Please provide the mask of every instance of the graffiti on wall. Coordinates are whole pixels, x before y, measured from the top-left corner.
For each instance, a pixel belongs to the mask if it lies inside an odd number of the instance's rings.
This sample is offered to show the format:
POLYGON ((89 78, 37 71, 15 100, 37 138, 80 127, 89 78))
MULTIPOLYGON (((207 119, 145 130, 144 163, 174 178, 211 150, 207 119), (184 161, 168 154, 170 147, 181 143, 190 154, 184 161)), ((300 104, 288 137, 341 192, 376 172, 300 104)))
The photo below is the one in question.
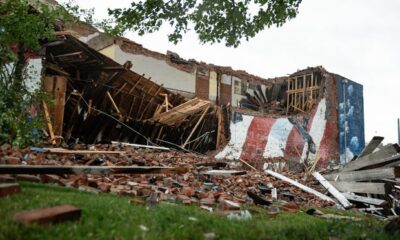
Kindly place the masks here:
POLYGON ((337 151, 337 149, 329 149, 328 142, 323 139, 335 137, 330 135, 335 131, 326 131, 327 120, 326 119, 326 99, 321 99, 317 106, 307 116, 295 117, 283 117, 279 118, 267 117, 258 117, 243 115, 239 119, 234 115, 233 120, 230 126, 231 136, 230 141, 224 149, 216 155, 216 158, 239 159, 247 160, 262 159, 268 159, 282 157, 292 160, 297 160, 301 162, 308 159, 314 160, 318 154, 321 162, 326 162, 331 152, 337 151))
POLYGON ((339 122, 339 137, 340 159, 341 163, 345 163, 351 160, 354 156, 359 154, 365 146, 364 127, 363 91, 363 86, 350 80, 337 76, 338 88, 338 100, 339 122))

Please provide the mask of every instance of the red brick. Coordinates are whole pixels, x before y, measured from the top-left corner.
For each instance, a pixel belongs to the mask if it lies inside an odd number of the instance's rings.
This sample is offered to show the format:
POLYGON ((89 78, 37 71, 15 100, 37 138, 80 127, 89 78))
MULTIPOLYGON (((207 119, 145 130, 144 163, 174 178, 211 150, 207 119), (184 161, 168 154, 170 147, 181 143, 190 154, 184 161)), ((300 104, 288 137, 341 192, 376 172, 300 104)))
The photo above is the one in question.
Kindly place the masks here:
POLYGON ((185 195, 189 197, 191 197, 194 191, 193 190, 191 187, 186 187, 181 190, 181 194, 185 195))
POLYGON ((42 224, 56 223, 60 222, 76 220, 80 219, 81 215, 81 209, 71 205, 63 205, 49 208, 34 209, 29 211, 17 213, 14 218, 17 222, 24 224, 31 224, 35 223, 42 224))
POLYGON ((15 178, 10 175, 0 175, 0 182, 4 182, 2 183, 6 182, 10 183, 11 182, 15 182, 16 180, 15 178))
POLYGON ((4 162, 4 164, 9 164, 16 165, 21 163, 21 162, 20 158, 12 156, 5 156, 3 157, 2 158, 2 162, 4 162))
POLYGON ((21 188, 19 184, 15 183, 10 183, 6 184, 0 184, 0 197, 4 197, 7 196, 12 195, 21 191, 21 188))
POLYGON ((17 181, 18 180, 32 182, 40 182, 40 178, 36 176, 32 175, 31 175, 20 174, 16 176, 17 181))
POLYGON ((235 202, 223 199, 220 200, 219 208, 222 210, 240 210, 240 204, 235 202))

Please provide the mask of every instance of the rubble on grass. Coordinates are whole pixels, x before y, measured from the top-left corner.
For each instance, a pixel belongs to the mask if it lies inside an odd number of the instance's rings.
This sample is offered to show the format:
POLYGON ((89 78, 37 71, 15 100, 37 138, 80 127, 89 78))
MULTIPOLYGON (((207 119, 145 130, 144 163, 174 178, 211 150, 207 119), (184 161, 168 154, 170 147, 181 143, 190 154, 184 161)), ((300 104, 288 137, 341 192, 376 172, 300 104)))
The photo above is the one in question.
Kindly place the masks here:
MULTIPOLYGON (((129 146, 123 146, 103 144, 92 146, 95 150, 110 151, 125 151, 123 155, 105 154, 58 154, 33 151, 29 148, 19 149, 4 144, 1 148, 0 156, 18 157, 20 164, 35 165, 55 165, 72 166, 76 165, 105 166, 144 166, 185 167, 189 171, 184 174, 146 174, 131 175, 127 174, 95 175, 57 175, 43 174, 39 176, 29 175, 33 178, 45 183, 51 183, 93 192, 107 192, 118 195, 125 195, 143 199, 149 206, 149 197, 156 191, 158 201, 179 202, 186 204, 197 204, 206 209, 209 208, 213 209, 220 205, 237 209, 242 204, 254 204, 254 199, 248 196, 248 192, 272 202, 272 189, 276 187, 279 200, 283 202, 293 202, 302 206, 328 207, 333 205, 280 180, 261 172, 250 169, 235 162, 216 160, 212 157, 174 150, 164 151, 153 149, 134 148, 129 146), (204 173, 213 170, 218 170, 222 172, 239 172, 244 175, 209 175, 204 173)), ((304 174, 300 173, 285 172, 284 174, 318 190, 322 189, 315 180, 303 182, 304 174)), ((74 145, 74 150, 89 149, 87 145, 74 145)), ((154 202, 154 196, 150 202, 154 202)))

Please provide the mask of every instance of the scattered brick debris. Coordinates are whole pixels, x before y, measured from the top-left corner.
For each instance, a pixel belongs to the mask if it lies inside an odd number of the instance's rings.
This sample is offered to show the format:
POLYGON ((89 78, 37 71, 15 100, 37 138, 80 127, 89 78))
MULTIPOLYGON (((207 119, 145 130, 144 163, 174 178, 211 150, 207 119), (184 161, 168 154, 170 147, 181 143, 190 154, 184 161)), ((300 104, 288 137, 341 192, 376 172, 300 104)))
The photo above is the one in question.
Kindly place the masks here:
MULTIPOLYGON (((8 146, 0 147, 0 156, 22 156, 28 154, 29 158, 23 163, 30 165, 79 166, 83 166, 89 162, 93 165, 100 166, 138 166, 161 167, 182 167, 189 170, 183 174, 168 173, 150 174, 124 174, 118 173, 107 175, 94 175, 90 174, 72 175, 28 175, 32 180, 44 183, 54 183, 80 189, 89 189, 101 192, 146 199, 155 191, 159 202, 180 202, 184 204, 198 204, 208 211, 216 210, 223 199, 239 205, 248 204, 255 204, 254 198, 247 195, 249 191, 264 199, 266 203, 272 202, 272 194, 270 190, 272 186, 278 190, 277 201, 293 202, 300 206, 317 207, 329 207, 334 204, 322 200, 315 196, 273 177, 251 169, 250 170, 236 161, 226 160, 217 160, 210 156, 200 155, 174 150, 166 151, 109 144, 85 145, 76 144, 70 149, 95 149, 101 151, 125 151, 124 155, 84 154, 78 158, 68 155, 61 155, 32 151, 28 148, 24 149, 9 148, 8 146), (212 171, 216 172, 239 173, 244 175, 206 175, 202 173, 212 171)), ((323 187, 311 177, 304 181, 305 173, 281 172, 286 176, 312 188, 318 191, 323 191, 323 187)))

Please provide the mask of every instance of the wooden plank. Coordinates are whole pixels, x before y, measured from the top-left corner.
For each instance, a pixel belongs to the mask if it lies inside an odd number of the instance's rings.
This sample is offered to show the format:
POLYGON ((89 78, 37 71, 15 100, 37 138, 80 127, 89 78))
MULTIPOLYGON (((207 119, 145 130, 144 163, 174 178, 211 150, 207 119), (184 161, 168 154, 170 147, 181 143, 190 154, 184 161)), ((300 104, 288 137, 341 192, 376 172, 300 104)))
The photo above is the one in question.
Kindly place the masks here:
POLYGON ((195 104, 196 105, 190 106, 185 106, 187 107, 178 111, 172 111, 176 108, 171 109, 170 111, 166 113, 161 113, 155 120, 153 117, 153 121, 157 121, 163 124, 165 124, 171 126, 178 126, 189 117, 192 115, 202 111, 210 105, 210 102, 206 101, 200 101, 195 104))
POLYGON ((189 141, 196 130, 200 123, 201 122, 208 111, 210 107, 210 105, 208 105, 208 106, 204 111, 202 115, 200 117, 196 124, 193 128, 183 145, 180 147, 184 148, 185 148, 185 147, 189 141))
POLYGON ((222 124, 222 112, 221 107, 217 107, 217 115, 218 119, 217 130, 216 147, 216 149, 218 149, 221 143, 221 132, 223 127, 222 124))
POLYGON ((113 107, 117 112, 120 117, 122 117, 122 115, 118 107, 112 97, 110 93, 108 92, 110 91, 107 91, 107 95, 111 102, 113 107))
POLYGON ((43 148, 43 151, 47 153, 58 154, 124 154, 127 152, 123 151, 112 151, 94 150, 73 150, 58 148, 43 148))
POLYGON ((144 73, 143 75, 139 77, 139 78, 133 86, 129 91, 128 94, 131 94, 133 91, 139 84, 142 80, 143 78, 144 80, 144 73))
POLYGON ((51 140, 51 142, 54 146, 56 143, 55 137, 54 133, 53 128, 51 121, 50 116, 47 105, 43 100, 43 106, 46 120, 48 127, 49 132, 51 140))
POLYGON ((0 174, 74 174, 78 175, 83 174, 102 175, 119 174, 180 174, 188 172, 187 168, 181 167, 157 167, 135 166, 60 166, 38 165, 0 165, 0 174))
POLYGON ((348 193, 342 193, 348 200, 352 201, 359 202, 372 205, 382 206, 386 204, 387 203, 386 201, 382 199, 378 199, 372 198, 356 195, 355 195, 348 193))
POLYGON ((395 155, 391 157, 385 159, 381 162, 385 162, 385 165, 378 167, 379 168, 384 168, 395 167, 400 165, 400 154, 396 154, 398 155, 395 155))
POLYGON ((52 124, 53 130, 55 137, 56 144, 61 144, 61 137, 63 134, 64 112, 66 95, 67 85, 67 81, 66 77, 62 76, 48 76, 43 79, 43 84, 45 92, 50 96, 54 103, 48 110, 52 124))
POLYGON ((57 74, 66 76, 70 76, 71 75, 67 72, 61 69, 58 65, 54 64, 47 62, 49 63, 45 63, 47 64, 45 65, 47 69, 49 69, 55 72, 57 72, 57 74))
POLYGON ((379 167, 384 165, 388 163, 386 159, 387 159, 399 153, 400 153, 400 148, 398 144, 392 144, 384 147, 378 151, 372 153, 356 159, 352 161, 345 165, 343 169, 341 171, 345 172, 354 170, 363 169, 369 169, 379 167))
POLYGON ((206 172, 203 172, 204 175, 214 175, 221 176, 238 175, 243 175, 247 173, 246 171, 229 170, 210 170, 206 172))
POLYGON ((362 151, 358 157, 359 158, 360 158, 366 155, 373 153, 373 152, 379 145, 382 141, 383 141, 384 137, 376 136, 374 136, 370 142, 368 144, 362 151))
MULTIPOLYGON (((143 118, 143 117, 147 111, 148 107, 149 109, 154 99, 159 93, 163 88, 163 84, 161 84, 156 91, 155 94, 150 97, 150 100, 148 100, 148 103, 145 109, 142 113, 139 119, 140 120, 144 119, 143 118)), ((150 95, 151 89, 152 89, 151 87, 147 93, 148 94, 150 95)))
POLYGON ((365 193, 374 194, 385 194, 389 191, 387 191, 388 187, 388 184, 384 183, 364 182, 354 182, 330 181, 331 184, 341 192, 365 193))
POLYGON ((323 177, 320 173, 316 172, 315 171, 312 175, 321 183, 321 185, 325 187, 339 202, 345 209, 350 208, 352 205, 338 190, 323 177))
MULTIPOLYGON (((53 109, 53 113, 54 119, 53 117, 54 131, 55 135, 61 137, 63 134, 64 112, 65 102, 66 98, 67 80, 65 77, 61 76, 55 76, 54 81, 54 91, 53 89, 55 103, 53 109)), ((57 144, 61 144, 61 138, 57 138, 56 140, 57 144)))
POLYGON ((125 87, 127 84, 127 82, 124 82, 122 86, 117 90, 113 97, 115 98, 125 87))
POLYGON ((329 181, 363 181, 378 180, 387 178, 389 179, 393 179, 395 178, 400 177, 400 167, 394 167, 392 168, 380 169, 364 170, 349 172, 341 172, 332 174, 324 175, 325 178, 329 181))
POLYGON ((313 189, 302 184, 283 175, 272 171, 270 170, 265 170, 265 174, 266 173, 274 177, 289 183, 299 188, 304 191, 314 195, 326 201, 333 202, 335 201, 331 198, 313 189))
POLYGON ((146 145, 136 144, 120 142, 112 141, 112 144, 115 145, 130 146, 138 148, 146 148, 151 149, 164 150, 169 151, 170 149, 170 148, 158 146, 154 146, 146 145))

